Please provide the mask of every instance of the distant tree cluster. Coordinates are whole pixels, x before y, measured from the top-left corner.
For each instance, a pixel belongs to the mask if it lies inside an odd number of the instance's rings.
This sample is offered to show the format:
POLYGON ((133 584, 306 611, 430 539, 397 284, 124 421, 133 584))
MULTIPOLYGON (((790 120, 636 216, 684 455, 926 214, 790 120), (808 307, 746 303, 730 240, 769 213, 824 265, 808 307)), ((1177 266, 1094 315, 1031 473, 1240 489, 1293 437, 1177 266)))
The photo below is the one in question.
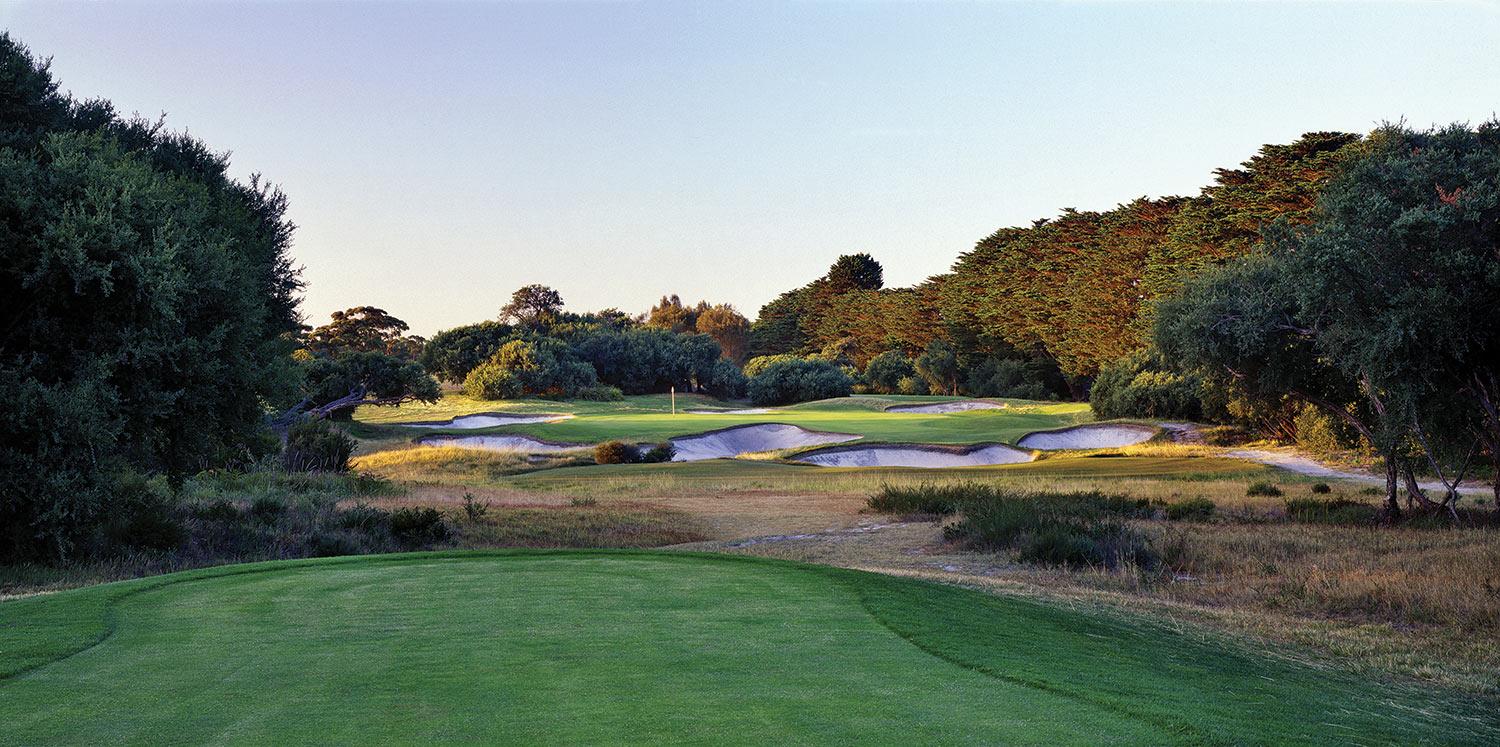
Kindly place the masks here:
POLYGON ((686 308, 676 296, 666 297, 641 322, 615 310, 583 314, 564 312, 560 293, 544 286, 528 286, 517 291, 507 309, 526 307, 531 311, 505 313, 519 323, 484 322, 443 330, 426 343, 419 360, 428 372, 441 379, 462 384, 469 393, 491 399, 521 396, 613 398, 622 394, 662 393, 674 387, 684 391, 700 391, 726 397, 744 396, 745 379, 733 357, 726 357, 720 338, 742 350, 747 322, 731 306, 702 303, 686 308), (546 308, 528 306, 528 299, 544 299, 546 308))

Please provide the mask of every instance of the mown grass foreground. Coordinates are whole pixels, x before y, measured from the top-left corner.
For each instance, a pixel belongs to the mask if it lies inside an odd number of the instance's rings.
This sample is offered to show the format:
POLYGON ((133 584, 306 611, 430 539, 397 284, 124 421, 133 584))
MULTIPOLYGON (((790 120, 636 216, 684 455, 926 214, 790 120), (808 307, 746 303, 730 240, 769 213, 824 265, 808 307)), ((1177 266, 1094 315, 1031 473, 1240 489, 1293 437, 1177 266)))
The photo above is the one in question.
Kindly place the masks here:
POLYGON ((899 578, 749 558, 626 551, 523 552, 422 554, 256 564, 182 573, 0 603, 0 743, 413 743, 444 742, 965 743, 1494 743, 1500 732, 1488 711, 1449 692, 1390 685, 1255 655, 1219 641, 1201 640, 1151 625, 899 578))

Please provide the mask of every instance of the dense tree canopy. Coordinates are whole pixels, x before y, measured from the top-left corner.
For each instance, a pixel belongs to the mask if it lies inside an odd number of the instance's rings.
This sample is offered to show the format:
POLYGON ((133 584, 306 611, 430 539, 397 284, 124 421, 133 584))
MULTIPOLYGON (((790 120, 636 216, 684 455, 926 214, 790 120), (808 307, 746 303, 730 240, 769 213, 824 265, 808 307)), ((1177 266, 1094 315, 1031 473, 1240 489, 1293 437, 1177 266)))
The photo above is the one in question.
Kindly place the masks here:
POLYGON ((1475 130, 1461 125, 1423 133, 1392 125, 1378 130, 1363 144, 1367 152, 1325 188, 1310 223, 1274 230, 1263 251, 1190 282, 1179 295, 1162 304, 1155 336, 1165 353, 1206 376, 1227 377, 1257 398, 1288 396, 1313 405, 1350 425, 1384 456, 1387 466, 1387 511, 1395 514, 1397 481, 1404 481, 1409 497, 1429 508, 1431 503, 1413 477, 1418 460, 1450 486, 1446 506, 1470 456, 1483 452, 1500 475, 1500 432, 1494 397, 1500 369, 1500 250, 1500 126, 1490 122, 1475 130))
POLYGON ((180 476, 253 456, 268 447, 263 435, 267 406, 287 406, 296 396, 295 368, 290 356, 301 321, 296 308, 301 282, 288 256, 293 228, 286 218, 287 198, 257 177, 244 184, 227 176, 228 158, 189 136, 166 131, 161 124, 119 117, 106 101, 78 103, 60 93, 46 66, 6 34, 0 34, 0 267, 0 317, 0 382, 11 406, 0 432, 0 556, 71 555, 87 550, 114 497, 114 476, 128 469, 180 476))

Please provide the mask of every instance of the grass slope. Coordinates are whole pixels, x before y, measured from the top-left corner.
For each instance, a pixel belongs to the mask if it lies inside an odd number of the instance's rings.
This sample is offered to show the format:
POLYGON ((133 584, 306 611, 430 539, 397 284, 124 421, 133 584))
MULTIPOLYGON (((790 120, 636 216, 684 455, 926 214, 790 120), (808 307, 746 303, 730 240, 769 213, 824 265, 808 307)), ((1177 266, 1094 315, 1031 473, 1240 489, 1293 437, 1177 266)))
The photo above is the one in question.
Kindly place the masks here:
POLYGON ((0 603, 0 743, 87 742, 386 743, 449 742, 970 743, 1494 743, 1500 732, 1476 705, 1447 692, 1390 685, 1252 655, 1220 641, 1204 641, 1141 622, 1111 619, 954 588, 845 570, 721 556, 592 551, 432 554, 261 564, 178 574, 0 603))
POLYGON ((788 423, 809 429, 860 434, 873 441, 907 441, 925 443, 965 444, 987 441, 1013 441, 1028 432, 1087 422, 1091 417, 1087 403, 1044 403, 1010 399, 1008 409, 946 414, 886 413, 884 406, 956 399, 940 397, 863 396, 807 403, 760 414, 687 414, 685 408, 730 406, 701 396, 678 395, 678 414, 671 414, 669 400, 665 395, 640 396, 613 403, 536 401, 489 402, 451 394, 434 405, 409 405, 398 408, 362 408, 356 415, 358 437, 375 438, 389 434, 404 422, 425 422, 480 412, 548 412, 576 414, 574 419, 552 423, 510 426, 492 429, 461 431, 465 433, 519 433, 557 441, 597 442, 609 439, 655 441, 738 425, 756 423, 788 423))

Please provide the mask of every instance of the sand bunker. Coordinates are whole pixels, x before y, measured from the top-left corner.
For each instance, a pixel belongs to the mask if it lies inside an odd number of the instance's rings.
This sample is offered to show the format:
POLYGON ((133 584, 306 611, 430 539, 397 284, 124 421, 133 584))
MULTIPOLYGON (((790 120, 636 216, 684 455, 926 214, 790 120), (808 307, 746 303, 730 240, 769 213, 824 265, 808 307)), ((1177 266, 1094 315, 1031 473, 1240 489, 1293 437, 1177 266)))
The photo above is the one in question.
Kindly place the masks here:
POLYGON ((404 427, 439 429, 476 429, 510 425, 552 422, 572 418, 570 414, 524 414, 482 413, 456 417, 448 421, 435 422, 405 423, 398 424, 404 427))
POLYGON ((526 453, 551 453, 577 450, 590 448, 590 444, 550 442, 519 435, 485 435, 483 436, 434 436, 421 439, 417 443, 426 446, 448 446, 500 451, 510 451, 526 453))
POLYGON ((1100 424, 1078 426, 1061 430, 1033 432, 1022 437, 1016 444, 1024 448, 1045 450, 1117 448, 1143 442, 1155 436, 1156 429, 1148 426, 1100 424))
POLYGON ((1004 404, 975 400, 968 401, 946 402, 916 405, 894 405, 886 408, 885 412, 915 413, 936 414, 962 412, 979 410, 1004 409, 1008 406, 1004 404))
POLYGON ((758 414, 765 414, 772 411, 768 408, 750 408, 746 409, 726 409, 722 410, 706 409, 692 409, 684 410, 685 413, 692 414, 716 414, 735 415, 758 414))
POLYGON ((695 435, 670 439, 676 450, 673 461, 691 461, 738 456, 742 454, 844 442, 860 438, 857 434, 835 433, 809 430, 793 425, 772 423, 736 426, 695 435))
POLYGON ((831 467, 864 467, 887 466, 934 468, 979 466, 1028 462, 1032 460, 1031 453, 1002 444, 984 444, 965 447, 919 444, 891 444, 851 447, 837 447, 797 456, 797 461, 831 467))

